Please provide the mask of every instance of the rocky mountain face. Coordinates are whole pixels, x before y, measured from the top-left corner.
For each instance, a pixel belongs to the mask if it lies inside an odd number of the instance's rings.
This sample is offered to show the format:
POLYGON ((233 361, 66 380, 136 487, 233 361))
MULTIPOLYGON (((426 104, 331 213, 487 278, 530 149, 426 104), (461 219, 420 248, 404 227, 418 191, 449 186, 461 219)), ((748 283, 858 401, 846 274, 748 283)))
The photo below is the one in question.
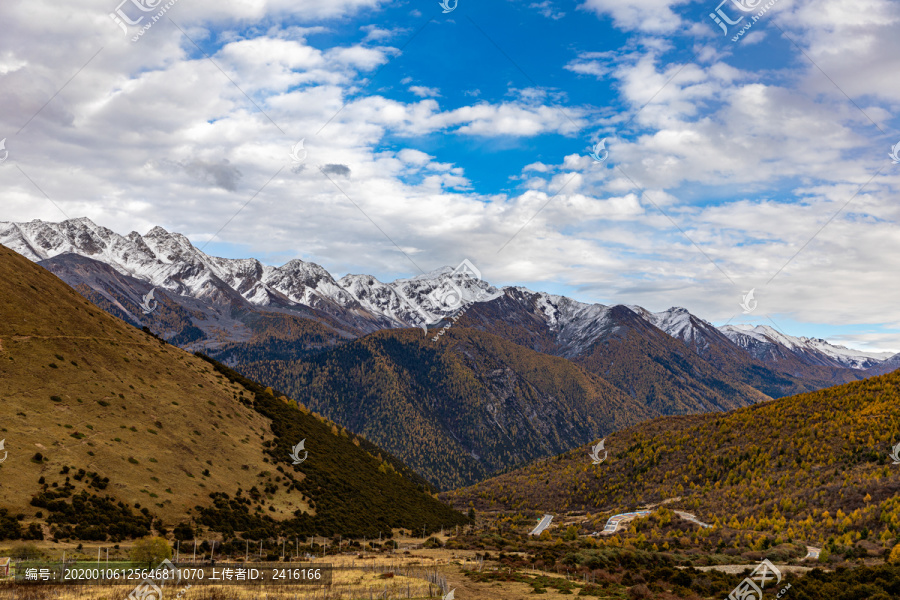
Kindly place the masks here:
MULTIPOLYGON (((803 353, 794 352, 776 341, 771 353, 755 354, 729 337, 729 328, 719 329, 681 307, 653 313, 639 306, 607 306, 581 303, 564 297, 518 288, 503 288, 504 296, 489 303, 479 304, 468 311, 462 319, 463 324, 500 335, 536 350, 568 358, 582 364, 604 344, 613 346, 602 350, 608 355, 627 338, 621 332, 629 330, 633 344, 640 337, 642 348, 626 362, 638 373, 638 366, 651 355, 658 357, 667 377, 680 382, 685 376, 678 373, 678 359, 686 347, 699 359, 691 369, 692 373, 711 373, 711 381, 717 379, 728 380, 728 387, 737 382, 746 384, 771 397, 780 397, 856 380, 867 376, 866 371, 848 365, 864 365, 881 357, 823 343, 803 353), (847 366, 826 357, 823 348, 847 360, 847 366)), ((780 335, 788 342, 801 339, 780 335)), ((640 376, 650 377, 645 370, 640 376)))
POLYGON ((886 360, 871 367, 866 370, 866 376, 875 376, 890 373, 900 368, 900 353, 894 355, 886 360))
POLYGON ((194 247, 185 236, 156 227, 143 236, 135 232, 122 236, 85 218, 55 223, 35 221, 27 223, 0 222, 0 243, 37 262, 70 253, 102 262, 119 272, 171 293, 218 304, 232 304, 235 292, 252 306, 270 308, 309 307, 362 331, 369 332, 386 328, 415 326, 436 321, 454 311, 465 302, 489 300, 501 293, 484 282, 448 268, 425 275, 384 284, 369 276, 348 275, 337 282, 322 266, 297 259, 278 267, 265 265, 254 259, 229 259, 211 256, 194 247))
POLYGON ((566 358, 615 385, 622 391, 660 414, 681 414, 725 410, 768 399, 768 395, 718 369, 689 346, 655 326, 643 311, 621 305, 609 307, 576 303, 570 299, 516 289, 507 291, 507 296, 501 301, 478 305, 467 312, 460 321, 463 325, 510 339, 538 351, 566 358))

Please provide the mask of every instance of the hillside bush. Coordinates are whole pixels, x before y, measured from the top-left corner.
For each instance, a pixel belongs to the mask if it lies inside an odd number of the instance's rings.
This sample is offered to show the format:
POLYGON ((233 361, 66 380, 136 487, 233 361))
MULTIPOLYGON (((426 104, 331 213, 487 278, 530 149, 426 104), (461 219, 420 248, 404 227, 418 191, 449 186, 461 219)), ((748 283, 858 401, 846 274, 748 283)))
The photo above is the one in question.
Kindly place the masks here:
POLYGON ((136 541, 129 554, 130 558, 133 562, 142 564, 145 563, 150 567, 157 567, 163 560, 172 558, 172 549, 164 538, 158 537, 146 537, 136 541))
POLYGON ((39 560, 44 554, 35 544, 22 544, 14 547, 10 552, 9 556, 14 559, 21 560, 39 560))

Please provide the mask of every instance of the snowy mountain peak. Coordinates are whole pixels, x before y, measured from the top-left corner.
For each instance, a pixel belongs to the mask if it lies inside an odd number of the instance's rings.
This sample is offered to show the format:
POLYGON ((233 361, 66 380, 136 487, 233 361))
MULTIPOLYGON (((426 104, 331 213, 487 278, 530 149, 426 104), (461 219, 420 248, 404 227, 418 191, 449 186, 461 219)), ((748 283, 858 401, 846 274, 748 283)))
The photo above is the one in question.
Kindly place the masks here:
POLYGON ((672 307, 664 311, 652 313, 643 308, 630 306, 631 310, 659 329, 671 336, 689 345, 694 344, 701 350, 709 345, 708 331, 714 328, 711 324, 697 317, 682 307, 672 307))
POLYGON ((160 226, 155 226, 144 236, 151 238, 166 238, 170 236, 169 232, 160 226))
POLYGON ((438 280, 442 278, 453 274, 455 270, 449 266, 444 266, 425 273, 408 278, 397 280, 398 281, 421 280, 421 281, 438 280))
MULTIPOLYGON (((543 320, 556 335, 567 353, 577 354, 613 326, 615 312, 622 308, 580 302, 567 297, 515 287, 497 288, 477 277, 471 265, 445 266, 428 273, 384 283, 369 275, 347 275, 336 281, 323 266, 297 258, 279 266, 264 265, 254 258, 232 259, 210 256, 195 247, 186 236, 155 226, 144 235, 134 232, 122 236, 83 217, 54 224, 37 220, 26 223, 0 222, 0 243, 37 262, 71 252, 104 263, 123 274, 176 294, 217 303, 240 302, 240 298, 254 305, 282 309, 300 305, 319 310, 362 331, 433 324, 455 314, 472 303, 490 302, 504 295, 543 320)), ((790 336, 765 325, 728 325, 718 329, 679 306, 655 313, 638 306, 625 306, 644 320, 701 353, 713 343, 732 343, 762 361, 775 351, 791 353, 809 364, 866 369, 890 357, 891 353, 858 352, 823 340, 790 336)))
POLYGON ((841 345, 837 345, 820 338, 797 337, 785 334, 768 325, 731 324, 719 328, 732 342, 746 349, 753 349, 757 354, 770 351, 771 347, 775 345, 785 348, 808 361, 825 366, 837 366, 858 369, 867 369, 893 356, 892 352, 870 352, 851 349, 841 345))
POLYGON ((356 326, 373 330, 383 327, 398 327, 437 322, 469 303, 490 301, 503 293, 486 282, 447 266, 422 275, 385 284, 370 276, 348 276, 337 282, 326 269, 316 263, 294 259, 278 267, 264 265, 254 258, 230 259, 210 256, 197 249, 185 235, 156 226, 143 235, 133 232, 124 236, 97 225, 86 217, 49 224, 38 220, 27 223, 0 222, 0 242, 36 262, 67 253, 73 253, 106 263, 122 273, 177 294, 219 302, 230 302, 234 291, 252 304, 259 306, 279 306, 301 305, 321 310, 339 318, 347 318, 348 309, 356 326), (360 325, 358 318, 369 324, 360 325))
POLYGON ((347 274, 338 281, 340 285, 346 289, 350 289, 354 287, 366 287, 370 286, 385 285, 373 276, 362 274, 347 274))

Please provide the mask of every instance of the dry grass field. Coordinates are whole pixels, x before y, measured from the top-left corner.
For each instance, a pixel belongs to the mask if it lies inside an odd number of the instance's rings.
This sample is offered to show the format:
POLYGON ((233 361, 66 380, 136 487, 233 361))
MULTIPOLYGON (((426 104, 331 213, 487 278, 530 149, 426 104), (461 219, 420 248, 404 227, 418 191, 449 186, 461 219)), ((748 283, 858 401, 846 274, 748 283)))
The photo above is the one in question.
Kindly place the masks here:
MULTIPOLYGON (((421 548, 424 538, 404 536, 398 530, 394 538, 401 547, 392 553, 346 553, 303 560, 304 565, 328 564, 334 567, 332 584, 328 586, 278 585, 237 586, 195 585, 186 590, 184 584, 164 590, 164 599, 191 600, 245 600, 260 598, 271 600, 389 600, 441 598, 446 591, 456 590, 455 597, 461 600, 509 600, 529 598, 534 595, 530 585, 518 582, 491 583, 474 581, 464 574, 465 570, 475 571, 480 568, 487 572, 495 568, 488 563, 478 563, 475 550, 455 550, 443 548, 421 548)), ((8 583, 0 585, 0 600, 112 600, 126 597, 133 589, 129 586, 36 586, 28 588, 19 585, 16 591, 8 583)), ((60 560, 65 551, 67 560, 96 561, 98 547, 106 549, 108 545, 84 543, 82 550, 76 551, 76 544, 41 542, 36 545, 51 559, 60 560)), ((110 552, 110 561, 127 556, 130 545, 122 544, 118 550, 110 552)), ((564 595, 550 588, 541 596, 549 599, 564 595)), ((291 563, 260 563, 250 562, 250 566, 271 565, 284 567, 291 563)), ((537 571, 534 576, 565 577, 556 574, 537 571)), ((103 550, 99 566, 104 566, 107 553, 103 550)), ((444 543, 449 536, 435 535, 444 543)), ((0 546, 0 554, 10 549, 0 546)), ((183 557, 190 558, 190 553, 186 551, 183 557)))
MULTIPOLYGON (((209 492, 265 485, 271 465, 264 463, 263 443, 272 438, 268 420, 238 400, 240 388, 214 372, 209 364, 182 350, 169 346, 105 313, 49 273, 16 255, 0 259, 0 276, 6 288, 0 299, 0 414, 5 415, 0 430, 9 457, 0 465, 0 507, 17 514, 42 487, 39 481, 64 483, 63 466, 83 468, 109 478, 109 486, 101 492, 149 507, 170 527, 184 519, 188 508, 209 502, 209 492)), ((279 493, 273 500, 274 517, 286 517, 299 508, 307 508, 300 495, 279 493)), ((31 522, 34 512, 25 514, 25 526, 31 522)), ((3 255, 15 254, 2 247, 3 255)))

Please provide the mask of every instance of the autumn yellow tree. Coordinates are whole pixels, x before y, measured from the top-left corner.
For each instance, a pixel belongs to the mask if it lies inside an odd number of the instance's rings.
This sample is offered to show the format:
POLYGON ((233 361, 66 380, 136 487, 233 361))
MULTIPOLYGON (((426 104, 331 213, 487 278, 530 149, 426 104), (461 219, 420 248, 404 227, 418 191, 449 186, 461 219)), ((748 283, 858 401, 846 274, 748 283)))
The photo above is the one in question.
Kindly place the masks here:
POLYGON ((146 537, 136 541, 130 552, 130 557, 133 562, 142 564, 145 563, 153 567, 158 566, 163 560, 172 558, 172 550, 167 541, 161 537, 146 537))

